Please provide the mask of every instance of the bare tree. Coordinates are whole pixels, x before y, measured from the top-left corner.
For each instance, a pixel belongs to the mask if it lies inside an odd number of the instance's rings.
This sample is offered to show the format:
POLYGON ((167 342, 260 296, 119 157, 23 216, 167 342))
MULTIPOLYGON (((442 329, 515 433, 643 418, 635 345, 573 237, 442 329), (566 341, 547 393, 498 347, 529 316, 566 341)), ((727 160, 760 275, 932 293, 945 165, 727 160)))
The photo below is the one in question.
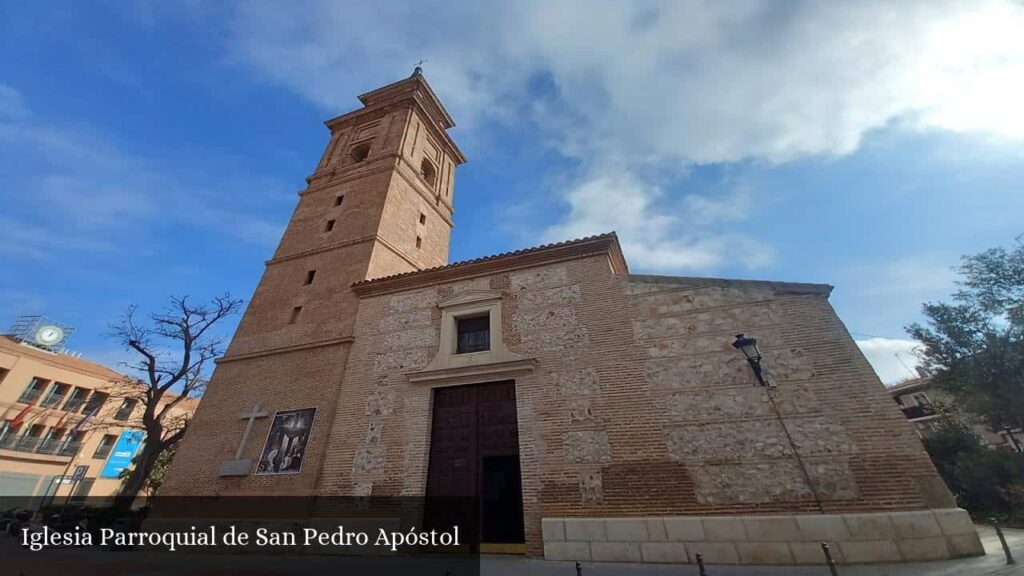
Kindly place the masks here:
POLYGON ((211 328, 221 320, 239 311, 243 302, 226 294, 215 298, 207 304, 193 304, 187 297, 173 298, 163 313, 155 313, 140 322, 136 306, 130 306, 118 323, 111 325, 112 334, 125 348, 139 356, 138 361, 124 365, 138 375, 120 383, 114 395, 135 399, 144 407, 136 424, 146 432, 143 443, 134 461, 134 466, 123 483, 114 506, 128 508, 146 484, 146 480, 164 452, 173 447, 183 437, 188 425, 188 411, 173 410, 186 398, 199 396, 207 385, 209 362, 222 354, 223 337, 212 334, 211 328))

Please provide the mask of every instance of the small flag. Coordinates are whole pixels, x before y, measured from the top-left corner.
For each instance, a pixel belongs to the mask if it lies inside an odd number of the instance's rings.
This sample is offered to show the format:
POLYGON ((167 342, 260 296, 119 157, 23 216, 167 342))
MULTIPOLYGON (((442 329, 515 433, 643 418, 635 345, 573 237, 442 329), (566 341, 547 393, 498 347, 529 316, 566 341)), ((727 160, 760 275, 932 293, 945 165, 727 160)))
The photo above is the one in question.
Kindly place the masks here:
POLYGON ((73 434, 76 432, 85 424, 99 411, 98 405, 93 411, 88 414, 83 418, 70 430, 69 434, 73 434))
POLYGON ((19 427, 24 420, 28 412, 31 410, 32 406, 28 405, 17 414, 10 424, 13 429, 19 427))
POLYGON ((51 411, 51 408, 47 407, 47 408, 38 413, 26 422, 26 425, 31 425, 43 418, 47 413, 51 411))

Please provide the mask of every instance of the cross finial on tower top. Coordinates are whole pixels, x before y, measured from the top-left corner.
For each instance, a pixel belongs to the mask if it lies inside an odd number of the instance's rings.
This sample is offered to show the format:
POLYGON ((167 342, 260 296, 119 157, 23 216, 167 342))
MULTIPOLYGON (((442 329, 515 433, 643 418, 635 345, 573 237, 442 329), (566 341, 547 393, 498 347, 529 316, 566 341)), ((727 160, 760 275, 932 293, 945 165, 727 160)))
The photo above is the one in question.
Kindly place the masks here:
POLYGON ((426 63, 429 60, 420 59, 416 64, 412 76, 422 75, 422 64, 426 63))

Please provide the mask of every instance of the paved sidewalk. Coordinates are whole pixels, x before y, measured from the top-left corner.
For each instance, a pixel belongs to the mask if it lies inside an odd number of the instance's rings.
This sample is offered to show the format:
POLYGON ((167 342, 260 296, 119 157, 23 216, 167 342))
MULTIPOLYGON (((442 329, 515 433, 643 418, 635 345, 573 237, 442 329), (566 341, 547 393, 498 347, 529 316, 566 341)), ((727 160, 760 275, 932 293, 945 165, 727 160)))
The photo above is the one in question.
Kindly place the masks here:
MULTIPOLYGON (((48 556, 46 561, 21 547, 16 538, 1 538, 0 543, 0 574, 15 576, 287 576, 312 574, 375 575, 458 576, 476 573, 475 564, 469 570, 450 559, 435 556, 401 557, 388 560, 316 555, 261 555, 210 553, 117 552, 95 549, 60 549, 57 556, 48 556)), ((943 562, 881 565, 838 566, 838 576, 993 576, 1024 575, 1024 565, 1008 566, 993 529, 978 527, 987 555, 980 557, 943 562)), ((521 557, 492 555, 481 558, 480 576, 576 576, 574 563, 526 559, 521 557)), ((696 565, 614 564, 583 563, 583 576, 699 576, 696 565)), ((827 566, 775 566, 769 567, 708 565, 707 576, 828 576, 827 566)), ((1024 563, 1024 530, 1006 530, 1013 553, 1024 563)))
MULTIPOLYGON (((877 565, 839 565, 837 571, 839 576, 957 576, 1024 575, 1024 530, 1004 530, 1012 552, 1021 564, 1008 566, 994 529, 980 525, 978 529, 987 554, 981 557, 939 562, 877 565)), ((512 557, 488 556, 482 562, 482 576, 575 576, 575 567, 573 562, 550 562, 512 557)), ((657 576, 698 576, 697 565, 670 565, 582 563, 582 576, 617 576, 624 575, 657 576)), ((741 566, 707 565, 707 576, 829 576, 828 567, 823 566, 741 566)))

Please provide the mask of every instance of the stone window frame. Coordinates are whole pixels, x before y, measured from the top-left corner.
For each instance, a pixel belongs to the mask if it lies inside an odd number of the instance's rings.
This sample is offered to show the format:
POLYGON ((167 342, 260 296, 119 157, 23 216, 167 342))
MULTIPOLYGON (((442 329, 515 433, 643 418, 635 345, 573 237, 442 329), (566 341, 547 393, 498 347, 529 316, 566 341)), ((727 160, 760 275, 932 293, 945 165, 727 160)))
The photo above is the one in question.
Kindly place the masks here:
POLYGON ((502 312, 503 294, 496 291, 471 289, 459 293, 437 303, 441 316, 438 351, 433 360, 422 370, 406 374, 411 382, 426 382, 444 385, 453 385, 487 381, 502 377, 510 378, 533 370, 536 360, 509 351, 504 342, 502 327, 502 312), (486 314, 489 318, 490 350, 457 354, 457 319, 472 316, 482 316, 486 314))
POLYGON ((359 164, 366 160, 370 155, 372 144, 372 138, 370 139, 355 143, 350 146, 348 154, 352 164, 359 164))

